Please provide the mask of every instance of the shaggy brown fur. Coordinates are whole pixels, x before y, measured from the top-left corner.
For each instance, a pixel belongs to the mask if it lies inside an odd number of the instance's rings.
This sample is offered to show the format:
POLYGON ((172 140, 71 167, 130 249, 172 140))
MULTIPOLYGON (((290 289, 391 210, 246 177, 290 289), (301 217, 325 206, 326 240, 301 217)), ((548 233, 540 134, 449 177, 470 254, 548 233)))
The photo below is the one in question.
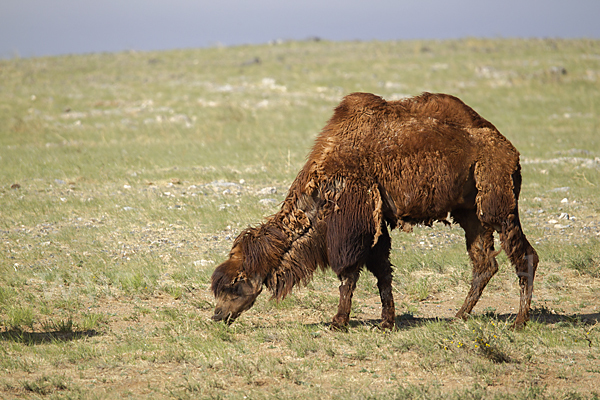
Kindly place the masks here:
POLYGON ((473 278, 470 291, 457 317, 466 317, 476 304, 485 286, 498 269, 493 233, 499 232, 502 247, 515 267, 520 280, 521 302, 515 325, 521 328, 529 318, 529 311, 538 256, 523 233, 518 217, 518 201, 521 179, 518 151, 494 126, 457 98, 449 95, 428 93, 409 99, 388 102, 374 94, 354 93, 344 98, 318 137, 305 165, 293 183, 280 211, 258 227, 249 227, 235 241, 229 258, 214 271, 211 288, 218 301, 213 319, 232 321, 242 312, 250 308, 264 285, 279 299, 285 297, 296 284, 308 282, 318 268, 331 268, 341 280, 338 312, 332 321, 335 328, 348 324, 352 295, 361 270, 364 266, 377 277, 382 304, 382 327, 393 327, 396 322, 392 292, 392 268, 389 258, 391 244, 388 227, 411 231, 414 224, 431 224, 436 221, 447 222, 448 215, 465 230, 467 249, 473 264, 473 278))

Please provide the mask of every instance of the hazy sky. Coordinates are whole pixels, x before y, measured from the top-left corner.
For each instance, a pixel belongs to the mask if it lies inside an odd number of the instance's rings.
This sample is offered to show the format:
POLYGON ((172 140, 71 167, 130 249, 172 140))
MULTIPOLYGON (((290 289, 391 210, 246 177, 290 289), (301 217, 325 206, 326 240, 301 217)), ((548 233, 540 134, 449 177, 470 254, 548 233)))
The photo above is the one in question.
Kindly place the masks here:
POLYGON ((440 39, 466 37, 515 37, 600 38, 600 0, 361 0, 84 0, 0 0, 0 58, 25 57, 64 54, 132 50, 155 50, 255 43, 263 43, 278 39, 303 39, 316 36, 329 40, 356 40, 440 39))

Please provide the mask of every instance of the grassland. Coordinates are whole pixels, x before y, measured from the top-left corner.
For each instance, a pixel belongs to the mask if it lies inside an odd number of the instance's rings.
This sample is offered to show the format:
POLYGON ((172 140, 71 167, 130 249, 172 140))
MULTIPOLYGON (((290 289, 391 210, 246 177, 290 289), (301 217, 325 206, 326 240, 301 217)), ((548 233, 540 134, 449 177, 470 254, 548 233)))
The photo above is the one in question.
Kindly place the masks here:
POLYGON ((98 54, 0 61, 0 398, 221 398, 542 399, 598 399, 600 390, 600 40, 488 40, 466 39, 453 41, 364 42, 293 42, 271 45, 145 53, 98 54), (534 318, 524 331, 514 332, 508 328, 518 306, 517 279, 504 255, 499 256, 501 270, 488 286, 471 319, 465 322, 451 320, 467 291, 471 273, 459 227, 418 227, 413 234, 394 233, 393 257, 399 329, 388 333, 375 329, 381 310, 374 279, 366 274, 361 277, 348 332, 331 332, 328 325, 337 304, 337 280, 331 273, 321 275, 281 303, 269 302, 266 294, 231 327, 209 321, 214 302, 208 289, 212 270, 225 257, 238 231, 274 212, 304 160, 313 139, 342 97, 352 91, 371 91, 389 99, 430 91, 456 94, 499 128, 521 152, 524 178, 521 206, 524 229, 541 256, 533 302, 534 318))

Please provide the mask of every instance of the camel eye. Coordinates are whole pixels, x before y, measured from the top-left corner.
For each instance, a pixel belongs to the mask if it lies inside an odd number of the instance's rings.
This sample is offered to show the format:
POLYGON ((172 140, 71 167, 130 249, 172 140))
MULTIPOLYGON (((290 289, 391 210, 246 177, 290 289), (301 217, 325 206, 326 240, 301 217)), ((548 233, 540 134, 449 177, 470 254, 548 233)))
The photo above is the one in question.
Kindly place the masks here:
POLYGON ((235 295, 241 296, 245 294, 244 287, 244 282, 242 281, 238 281, 232 288, 235 295))
POLYGON ((239 296, 243 294, 243 289, 240 281, 238 281, 232 283, 225 288, 224 287, 224 291, 233 296, 239 296))

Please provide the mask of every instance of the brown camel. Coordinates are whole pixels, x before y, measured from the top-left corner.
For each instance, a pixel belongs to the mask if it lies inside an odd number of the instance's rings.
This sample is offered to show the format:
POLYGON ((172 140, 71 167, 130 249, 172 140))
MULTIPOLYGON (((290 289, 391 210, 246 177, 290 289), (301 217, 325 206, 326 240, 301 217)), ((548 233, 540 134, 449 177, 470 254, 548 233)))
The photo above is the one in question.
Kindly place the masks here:
POLYGON ((494 126, 457 98, 449 95, 425 93, 417 97, 389 102, 373 94, 355 93, 345 97, 317 138, 306 163, 292 184, 279 212, 269 217, 260 226, 247 228, 235 240, 228 259, 216 268, 212 277, 212 290, 217 300, 213 319, 231 322, 251 307, 265 285, 276 299, 284 298, 296 284, 308 282, 318 268, 331 268, 341 280, 339 307, 331 326, 339 328, 348 324, 353 292, 361 270, 365 267, 376 276, 382 304, 382 328, 392 328, 395 324, 395 312, 392 291, 392 266, 389 259, 391 242, 388 230, 397 227, 410 232, 414 224, 430 225, 437 221, 448 223, 448 215, 465 230, 467 250, 473 265, 472 283, 464 303, 455 316, 465 318, 473 309, 486 285, 498 269, 493 234, 498 233, 502 247, 516 269, 520 286, 520 306, 514 326, 522 328, 528 320, 538 256, 523 233, 518 214, 518 201, 521 184, 519 153, 494 126))

